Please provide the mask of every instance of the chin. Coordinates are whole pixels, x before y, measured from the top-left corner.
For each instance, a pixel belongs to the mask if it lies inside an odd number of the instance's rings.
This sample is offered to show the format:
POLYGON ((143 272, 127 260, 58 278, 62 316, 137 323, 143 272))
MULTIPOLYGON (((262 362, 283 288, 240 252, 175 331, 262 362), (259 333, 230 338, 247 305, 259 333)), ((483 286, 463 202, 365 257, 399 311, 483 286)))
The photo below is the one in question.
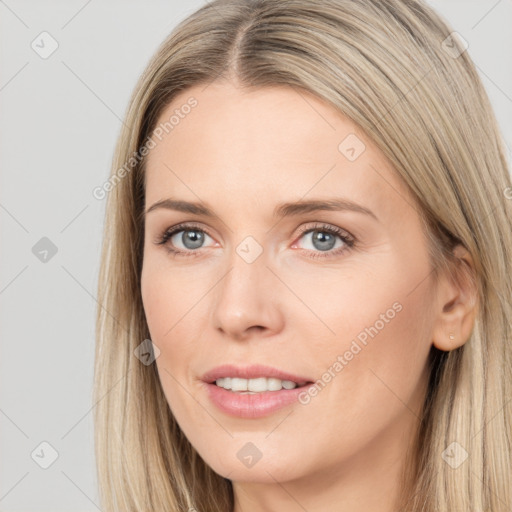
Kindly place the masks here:
POLYGON ((241 482, 267 483, 274 484, 278 481, 289 481, 300 477, 300 475, 294 473, 292 468, 298 469, 295 463, 289 462, 280 457, 280 463, 277 464, 269 458, 266 459, 263 457, 256 462, 252 462, 251 466, 247 461, 247 465, 239 459, 235 452, 233 461, 228 463, 226 460, 219 460, 211 461, 204 459, 209 466, 219 475, 232 481, 241 482))

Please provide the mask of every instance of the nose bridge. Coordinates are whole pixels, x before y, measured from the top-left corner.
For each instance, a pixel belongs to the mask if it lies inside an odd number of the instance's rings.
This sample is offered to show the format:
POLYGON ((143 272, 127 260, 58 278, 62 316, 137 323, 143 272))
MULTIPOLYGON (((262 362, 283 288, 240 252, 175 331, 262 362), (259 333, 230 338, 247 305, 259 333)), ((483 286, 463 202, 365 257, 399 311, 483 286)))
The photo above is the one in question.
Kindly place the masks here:
POLYGON ((229 261, 230 270, 219 285, 216 296, 214 316, 215 326, 235 337, 243 336, 244 332, 252 327, 266 328, 274 330, 279 327, 281 313, 275 300, 275 292, 276 280, 272 273, 267 267, 268 261, 262 245, 252 237, 248 236, 234 248, 229 261))

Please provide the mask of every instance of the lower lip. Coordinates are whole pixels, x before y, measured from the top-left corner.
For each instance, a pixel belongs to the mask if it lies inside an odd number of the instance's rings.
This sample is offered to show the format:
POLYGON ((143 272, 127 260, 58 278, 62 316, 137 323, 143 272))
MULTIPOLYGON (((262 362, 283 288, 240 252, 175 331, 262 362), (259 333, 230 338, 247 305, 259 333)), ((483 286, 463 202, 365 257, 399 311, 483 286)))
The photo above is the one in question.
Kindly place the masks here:
POLYGON ((223 412, 230 415, 242 418, 248 418, 252 419, 264 417, 287 406, 299 401, 298 396, 303 392, 307 392, 308 388, 311 384, 289 390, 283 389, 279 391, 273 391, 261 392, 253 394, 243 394, 227 390, 214 384, 205 383, 209 397, 214 404, 223 412))

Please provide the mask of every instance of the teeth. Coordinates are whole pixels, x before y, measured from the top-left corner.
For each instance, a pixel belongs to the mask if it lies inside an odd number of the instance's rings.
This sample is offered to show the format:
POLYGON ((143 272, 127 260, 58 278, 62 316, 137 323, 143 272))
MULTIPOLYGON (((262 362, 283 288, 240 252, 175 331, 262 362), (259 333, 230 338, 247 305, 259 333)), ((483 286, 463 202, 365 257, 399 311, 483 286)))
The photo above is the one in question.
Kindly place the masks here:
POLYGON ((216 385, 225 389, 234 391, 235 392, 244 392, 255 393, 269 391, 278 391, 282 389, 293 389, 299 385, 292 381, 273 378, 267 378, 263 377, 250 379, 225 377, 226 378, 220 378, 215 381, 216 385))

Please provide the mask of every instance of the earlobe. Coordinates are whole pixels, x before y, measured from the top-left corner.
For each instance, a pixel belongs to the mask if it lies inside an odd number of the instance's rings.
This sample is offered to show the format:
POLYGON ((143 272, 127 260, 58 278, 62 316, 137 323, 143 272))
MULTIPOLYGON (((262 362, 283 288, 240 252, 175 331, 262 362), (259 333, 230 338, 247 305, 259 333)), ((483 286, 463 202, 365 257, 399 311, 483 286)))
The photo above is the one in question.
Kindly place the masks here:
POLYGON ((460 245, 455 248, 453 252, 457 259, 457 267, 451 275, 442 277, 438 287, 438 307, 433 336, 433 345, 440 350, 451 351, 463 345, 467 342, 471 335, 474 325, 478 308, 476 279, 473 262, 471 256, 467 250, 460 245))
POLYGON ((462 338, 456 339, 455 333, 445 333, 444 338, 440 335, 436 336, 433 341, 433 345, 440 350, 445 351, 450 351, 463 345, 466 340, 463 341, 462 338))

